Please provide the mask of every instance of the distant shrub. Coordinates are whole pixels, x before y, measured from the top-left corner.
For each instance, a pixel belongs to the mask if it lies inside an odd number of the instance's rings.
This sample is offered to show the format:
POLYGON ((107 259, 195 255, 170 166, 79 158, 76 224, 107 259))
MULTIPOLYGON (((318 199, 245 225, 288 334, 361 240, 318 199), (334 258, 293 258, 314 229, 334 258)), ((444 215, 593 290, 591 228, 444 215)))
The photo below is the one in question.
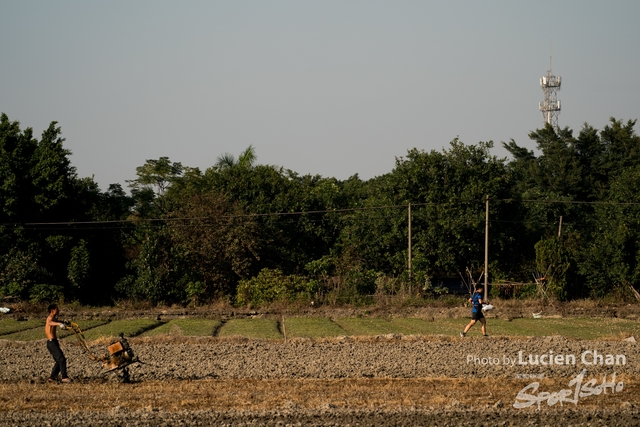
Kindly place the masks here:
POLYGON ((265 269, 259 272, 257 276, 247 280, 241 280, 237 288, 236 300, 236 304, 240 306, 249 304, 256 305, 277 301, 303 299, 311 299, 317 289, 317 282, 308 280, 302 276, 294 275, 284 275, 279 269, 265 269))

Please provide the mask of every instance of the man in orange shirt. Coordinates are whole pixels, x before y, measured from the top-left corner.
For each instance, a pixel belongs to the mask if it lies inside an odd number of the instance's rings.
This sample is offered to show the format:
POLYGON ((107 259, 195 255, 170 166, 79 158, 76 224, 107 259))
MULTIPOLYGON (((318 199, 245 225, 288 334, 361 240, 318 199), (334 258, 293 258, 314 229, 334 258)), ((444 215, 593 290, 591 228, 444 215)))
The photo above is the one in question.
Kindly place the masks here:
POLYGON ((62 383, 70 383, 71 381, 68 377, 66 359, 60 347, 56 333, 56 326, 66 330, 67 322, 62 322, 57 320, 57 316, 59 313, 58 305, 52 303, 48 308, 49 315, 46 320, 45 327, 45 334, 47 338, 47 348, 56 362, 49 377, 48 382, 56 382, 58 378, 58 374, 61 374, 62 379, 62 383))

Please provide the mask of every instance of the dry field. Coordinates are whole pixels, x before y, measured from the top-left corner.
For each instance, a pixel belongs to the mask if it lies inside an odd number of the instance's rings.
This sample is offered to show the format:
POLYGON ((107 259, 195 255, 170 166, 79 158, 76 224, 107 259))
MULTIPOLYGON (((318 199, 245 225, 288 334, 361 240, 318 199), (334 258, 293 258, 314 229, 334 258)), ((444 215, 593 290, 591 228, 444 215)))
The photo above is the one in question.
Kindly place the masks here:
MULTIPOLYGON (((43 341, 23 342, 0 341, 0 425, 212 425, 579 425, 640 425, 640 360, 637 343, 612 338, 607 340, 574 340, 558 336, 541 338, 408 336, 390 334, 385 336, 276 340, 228 338, 219 337, 199 338, 160 336, 130 339, 131 345, 144 363, 131 368, 133 384, 121 384, 117 375, 97 376, 99 369, 77 346, 67 343, 64 348, 75 383, 68 385, 53 385, 45 383, 52 361, 43 341), (586 368, 576 403, 558 401, 558 392, 568 390, 566 399, 574 399, 577 377, 586 368), (529 355, 547 361, 547 365, 520 365, 518 361, 528 362, 529 355), (513 403, 524 403, 535 397, 541 401, 526 408, 515 408, 513 403), (602 364, 590 365, 594 355, 602 355, 602 364), (539 389, 522 390, 533 383, 539 383, 539 389), (528 393, 530 397, 517 398, 518 393, 528 393)), ((97 351, 104 351, 105 343, 97 341, 92 344, 97 351)))

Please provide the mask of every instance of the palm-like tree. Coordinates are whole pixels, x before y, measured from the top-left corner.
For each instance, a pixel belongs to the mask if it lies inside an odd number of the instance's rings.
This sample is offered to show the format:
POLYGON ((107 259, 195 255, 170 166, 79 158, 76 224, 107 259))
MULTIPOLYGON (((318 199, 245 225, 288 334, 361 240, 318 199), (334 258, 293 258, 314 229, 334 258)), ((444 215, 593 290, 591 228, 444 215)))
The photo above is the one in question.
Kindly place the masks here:
POLYGON ((232 169, 237 167, 248 168, 252 168, 257 158, 254 145, 249 145, 249 147, 239 155, 238 160, 230 153, 224 153, 218 157, 215 165, 219 170, 228 169, 232 169))

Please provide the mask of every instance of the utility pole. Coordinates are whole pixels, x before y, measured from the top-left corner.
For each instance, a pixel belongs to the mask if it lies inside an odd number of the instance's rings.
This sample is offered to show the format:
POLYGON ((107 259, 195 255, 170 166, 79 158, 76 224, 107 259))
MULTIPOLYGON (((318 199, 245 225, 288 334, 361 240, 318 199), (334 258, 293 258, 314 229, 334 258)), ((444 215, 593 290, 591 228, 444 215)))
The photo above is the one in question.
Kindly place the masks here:
POLYGON ((558 232, 558 237, 562 236, 561 235, 562 224, 563 216, 560 216, 558 232))
POLYGON ((488 299, 488 253, 489 231, 489 196, 487 193, 486 197, 485 234, 485 252, 484 275, 484 299, 488 299))
POLYGON ((412 220, 411 209, 411 205, 409 202, 408 207, 408 268, 409 280, 411 280, 412 272, 412 235, 411 224, 412 220))

